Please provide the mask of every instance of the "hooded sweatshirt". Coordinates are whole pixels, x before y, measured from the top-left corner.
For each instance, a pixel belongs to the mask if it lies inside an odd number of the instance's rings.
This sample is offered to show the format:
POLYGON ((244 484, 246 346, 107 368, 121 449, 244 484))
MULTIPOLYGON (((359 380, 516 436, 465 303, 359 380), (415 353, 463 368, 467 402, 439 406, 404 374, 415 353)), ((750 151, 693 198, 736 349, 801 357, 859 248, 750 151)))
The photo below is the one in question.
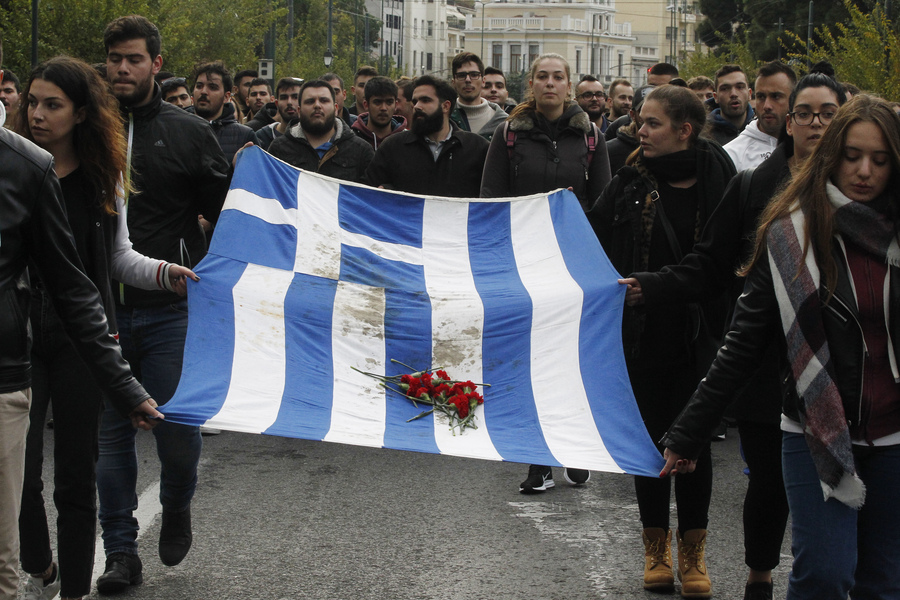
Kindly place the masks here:
POLYGON ((378 136, 368 127, 369 113, 364 113, 358 116, 351 127, 354 133, 368 143, 376 150, 384 140, 393 135, 407 129, 407 122, 405 117, 398 115, 394 116, 391 121, 391 131, 386 135, 382 137, 378 136))

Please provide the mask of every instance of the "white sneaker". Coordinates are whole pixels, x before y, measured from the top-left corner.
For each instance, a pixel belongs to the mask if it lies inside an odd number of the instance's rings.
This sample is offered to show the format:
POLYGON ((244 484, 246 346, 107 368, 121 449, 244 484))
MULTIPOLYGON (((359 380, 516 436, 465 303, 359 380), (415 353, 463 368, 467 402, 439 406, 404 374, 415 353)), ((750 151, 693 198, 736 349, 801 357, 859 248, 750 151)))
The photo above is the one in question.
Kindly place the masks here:
POLYGON ((29 576, 26 583, 24 596, 23 600, 51 600, 57 597, 59 593, 61 585, 58 566, 57 566, 55 580, 48 585, 44 585, 44 579, 37 577, 29 576))
POLYGON ((201 426, 200 431, 201 435, 207 436, 218 435, 222 433, 221 429, 214 428, 205 426, 201 426))

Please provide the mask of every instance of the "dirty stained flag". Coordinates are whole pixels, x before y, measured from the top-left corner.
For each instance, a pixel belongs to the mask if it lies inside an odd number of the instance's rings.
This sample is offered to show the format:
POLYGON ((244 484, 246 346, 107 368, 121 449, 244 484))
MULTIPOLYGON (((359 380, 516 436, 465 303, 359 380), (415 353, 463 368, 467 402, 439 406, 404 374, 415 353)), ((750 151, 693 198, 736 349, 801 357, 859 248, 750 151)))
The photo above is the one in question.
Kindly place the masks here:
POLYGON ((455 199, 402 194, 342 182, 295 169, 254 147, 242 153, 208 253, 196 270, 203 280, 189 287, 189 326, 182 377, 177 392, 163 409, 168 421, 247 432, 478 458, 650 475, 658 474, 663 462, 645 429, 632 394, 622 353, 621 324, 624 291, 573 195, 567 191, 510 199, 455 199), (354 369, 391 376, 409 371, 390 359, 421 368, 443 368, 459 379, 490 383, 476 414, 477 430, 451 431, 443 415, 406 422, 422 410, 354 369))

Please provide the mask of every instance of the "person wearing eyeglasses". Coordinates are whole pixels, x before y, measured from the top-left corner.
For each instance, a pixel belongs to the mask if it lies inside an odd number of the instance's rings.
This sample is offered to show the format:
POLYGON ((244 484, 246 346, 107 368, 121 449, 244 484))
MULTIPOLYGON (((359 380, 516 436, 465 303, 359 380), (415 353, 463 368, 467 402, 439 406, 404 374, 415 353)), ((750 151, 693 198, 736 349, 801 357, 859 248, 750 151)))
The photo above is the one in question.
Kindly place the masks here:
POLYGON ((457 101, 450 117, 453 122, 463 130, 479 134, 490 141, 497 126, 506 121, 508 115, 501 106, 485 99, 481 94, 483 88, 484 68, 482 60, 475 54, 468 52, 464 52, 455 56, 451 64, 451 68, 453 79, 453 85, 458 95, 457 101))
MULTIPOLYGON (((721 202, 708 221, 698 244, 676 265, 667 266, 656 272, 635 273, 619 282, 629 285, 625 301, 630 305, 641 305, 650 310, 662 304, 699 301, 731 286, 731 298, 734 303, 743 290, 743 279, 735 278, 736 268, 752 255, 756 228, 763 211, 778 191, 790 183, 793 171, 800 168, 810 155, 844 99, 841 85, 832 78, 819 72, 813 72, 800 79, 789 99, 788 134, 767 159, 754 169, 740 173, 727 188, 721 202)), ((779 563, 789 509, 783 483, 781 463, 781 410, 782 396, 777 345, 773 344, 752 380, 735 400, 734 405, 743 456, 749 468, 748 486, 743 508, 745 563, 749 570, 744 600, 767 600, 773 597, 772 571, 779 563)))
POLYGON ((577 102, 584 112, 588 114, 589 118, 604 134, 609 125, 609 121, 606 115, 606 102, 607 98, 602 83, 595 77, 589 74, 583 76, 576 87, 575 96, 577 102))

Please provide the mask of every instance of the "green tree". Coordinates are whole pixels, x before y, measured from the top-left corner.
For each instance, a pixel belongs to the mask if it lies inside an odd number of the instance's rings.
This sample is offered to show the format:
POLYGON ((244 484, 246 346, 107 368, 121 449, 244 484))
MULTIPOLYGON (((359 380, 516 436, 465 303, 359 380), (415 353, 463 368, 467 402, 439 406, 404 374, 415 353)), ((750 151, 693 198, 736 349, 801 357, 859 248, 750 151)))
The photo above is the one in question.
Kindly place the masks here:
POLYGON ((845 7, 849 15, 849 20, 831 27, 823 26, 816 30, 816 39, 811 46, 809 53, 806 52, 806 36, 788 32, 786 40, 790 50, 788 54, 800 71, 805 71, 807 65, 826 60, 833 65, 840 80, 852 83, 863 89, 892 100, 900 99, 900 36, 879 5, 872 12, 866 12, 849 0, 845 0, 845 7))
MULTIPOLYGON (((142 14, 158 25, 162 36, 164 69, 189 77, 196 63, 222 59, 233 71, 256 67, 257 59, 262 57, 264 37, 273 26, 276 32, 276 76, 316 77, 326 70, 322 59, 326 45, 327 0, 190 0, 40 0, 38 60, 44 60, 59 54, 68 54, 94 63, 106 60, 101 37, 107 23, 120 15, 142 14), (293 44, 289 41, 288 3, 294 2, 293 44)), ((333 47, 336 58, 331 70, 351 76, 356 66, 375 61, 365 41, 365 10, 363 0, 334 0, 333 47)), ((4 65, 24 77, 31 69, 31 0, 0 0, 0 28, 4 36, 4 65)), ((381 23, 369 16, 369 41, 378 40, 381 23)))

